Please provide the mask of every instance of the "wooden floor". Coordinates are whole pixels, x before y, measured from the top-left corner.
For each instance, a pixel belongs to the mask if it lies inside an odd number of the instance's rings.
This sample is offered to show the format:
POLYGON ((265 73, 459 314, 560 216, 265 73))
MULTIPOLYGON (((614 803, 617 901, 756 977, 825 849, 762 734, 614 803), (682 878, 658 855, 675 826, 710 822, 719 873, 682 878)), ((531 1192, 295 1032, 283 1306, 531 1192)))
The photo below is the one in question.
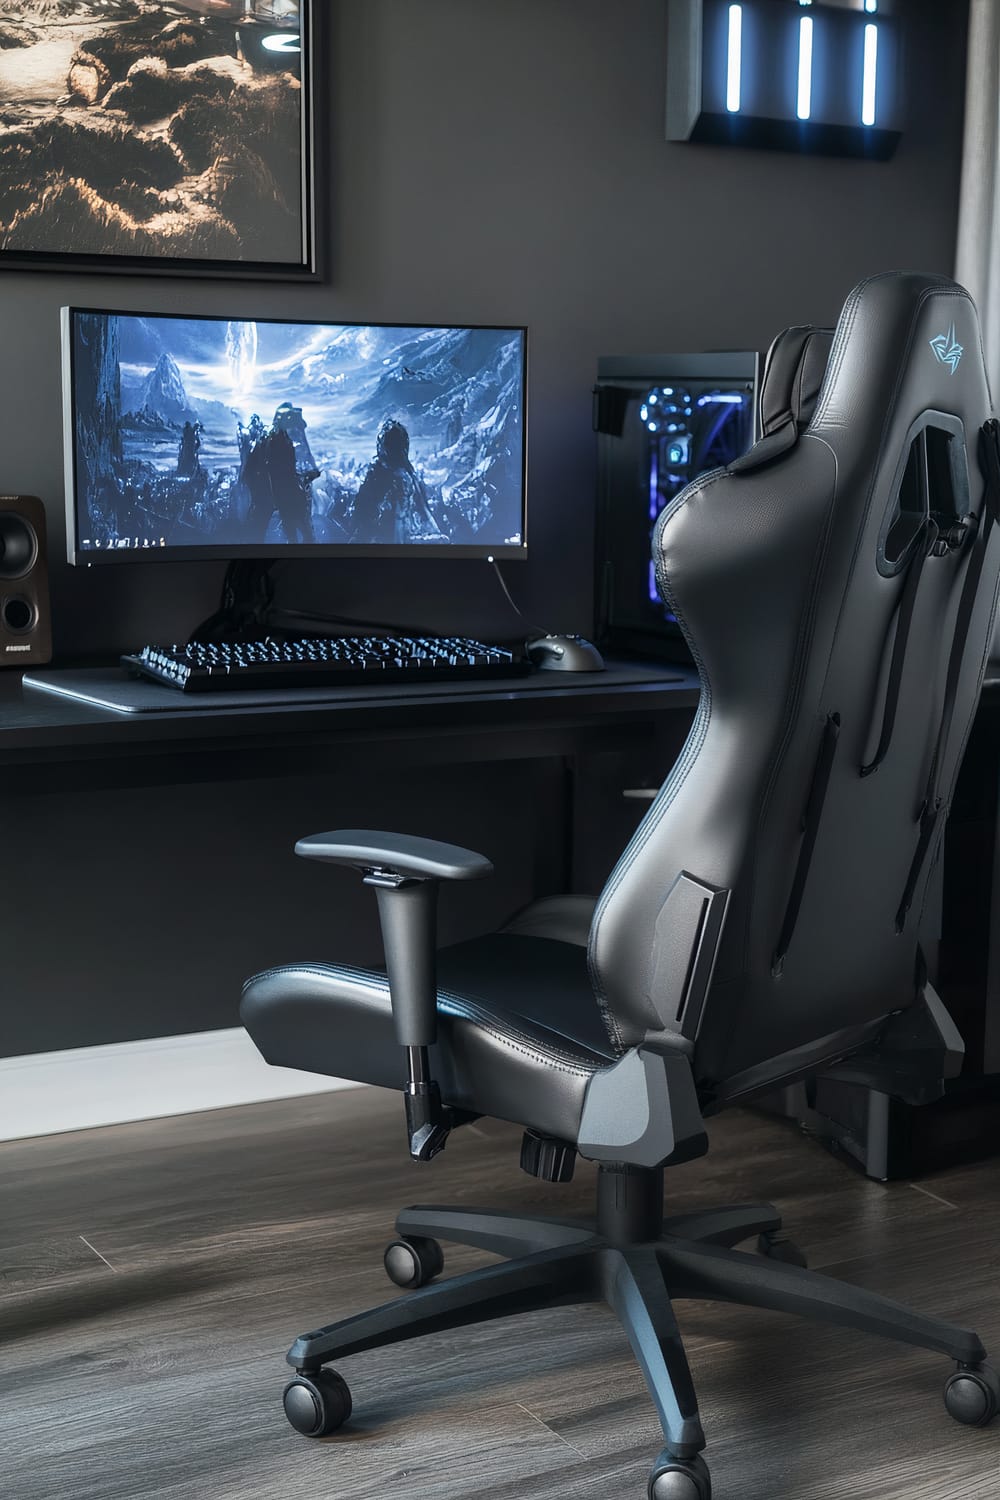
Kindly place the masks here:
MULTIPOLYGON (((657 1421, 622 1334, 604 1308, 554 1310, 355 1357, 342 1366, 354 1393, 355 1417, 343 1433, 320 1443, 299 1438, 285 1423, 280 1404, 285 1349, 296 1334, 396 1295, 380 1265, 396 1209, 409 1202, 467 1202, 572 1214, 589 1209, 593 1174, 582 1168, 569 1188, 541 1185, 517 1170, 518 1131, 489 1123, 466 1128, 432 1166, 411 1166, 404 1154, 399 1097, 372 1090, 313 1097, 0 1146, 0 1496, 13 1500, 470 1500, 644 1500, 647 1470, 661 1443, 657 1421)), ((945 1414, 940 1391, 951 1364, 939 1357, 765 1313, 682 1303, 679 1312, 697 1385, 717 1500, 996 1500, 1000 1493, 1000 1423, 985 1431, 959 1428, 945 1414)), ((875 1185, 782 1122, 734 1112, 713 1123, 711 1156, 667 1174, 674 1205, 771 1198, 816 1267, 975 1328, 1000 1353, 1000 1173, 995 1162, 946 1172, 915 1184, 875 1185)), ((447 1269, 460 1272, 489 1257, 446 1246, 447 1269)))

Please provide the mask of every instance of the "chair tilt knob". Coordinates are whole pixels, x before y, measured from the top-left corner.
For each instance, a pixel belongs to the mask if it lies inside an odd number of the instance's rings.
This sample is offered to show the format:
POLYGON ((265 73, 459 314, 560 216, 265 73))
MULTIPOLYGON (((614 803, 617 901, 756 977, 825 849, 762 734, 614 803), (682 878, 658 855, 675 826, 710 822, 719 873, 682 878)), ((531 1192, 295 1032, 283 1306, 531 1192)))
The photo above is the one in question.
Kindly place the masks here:
POLYGON ((559 1139, 543 1136, 529 1130, 524 1133, 519 1164, 525 1172, 546 1182, 569 1182, 573 1178, 577 1153, 575 1147, 559 1139))

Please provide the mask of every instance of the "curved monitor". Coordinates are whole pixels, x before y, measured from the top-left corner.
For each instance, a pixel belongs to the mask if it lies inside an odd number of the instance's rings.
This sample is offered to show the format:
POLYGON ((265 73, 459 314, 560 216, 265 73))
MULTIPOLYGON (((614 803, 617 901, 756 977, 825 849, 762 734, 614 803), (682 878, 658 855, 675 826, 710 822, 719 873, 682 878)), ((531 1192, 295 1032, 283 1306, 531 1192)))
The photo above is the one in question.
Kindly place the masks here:
POLYGON ((64 308, 63 358, 69 562, 86 566, 113 562, 335 556, 524 557, 526 329, 254 321, 64 308))

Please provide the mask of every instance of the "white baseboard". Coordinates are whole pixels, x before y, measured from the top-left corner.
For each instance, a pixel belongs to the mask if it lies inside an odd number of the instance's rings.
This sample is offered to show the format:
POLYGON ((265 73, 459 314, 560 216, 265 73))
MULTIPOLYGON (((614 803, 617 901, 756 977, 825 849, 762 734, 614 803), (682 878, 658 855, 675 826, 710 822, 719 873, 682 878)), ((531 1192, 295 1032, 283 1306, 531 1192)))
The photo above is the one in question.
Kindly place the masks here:
POLYGON ((12 1140, 360 1086, 353 1082, 267 1065, 243 1028, 236 1028, 0 1059, 0 1140, 12 1140))

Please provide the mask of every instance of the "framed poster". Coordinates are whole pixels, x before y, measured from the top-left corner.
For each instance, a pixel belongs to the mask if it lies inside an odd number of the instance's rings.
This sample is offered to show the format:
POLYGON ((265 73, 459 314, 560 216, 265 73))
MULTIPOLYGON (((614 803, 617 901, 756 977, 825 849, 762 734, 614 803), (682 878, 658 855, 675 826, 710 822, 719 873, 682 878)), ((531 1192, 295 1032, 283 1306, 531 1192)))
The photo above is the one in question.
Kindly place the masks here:
POLYGON ((291 278, 316 278, 314 23, 320 0, 0 0, 0 267, 291 278))

